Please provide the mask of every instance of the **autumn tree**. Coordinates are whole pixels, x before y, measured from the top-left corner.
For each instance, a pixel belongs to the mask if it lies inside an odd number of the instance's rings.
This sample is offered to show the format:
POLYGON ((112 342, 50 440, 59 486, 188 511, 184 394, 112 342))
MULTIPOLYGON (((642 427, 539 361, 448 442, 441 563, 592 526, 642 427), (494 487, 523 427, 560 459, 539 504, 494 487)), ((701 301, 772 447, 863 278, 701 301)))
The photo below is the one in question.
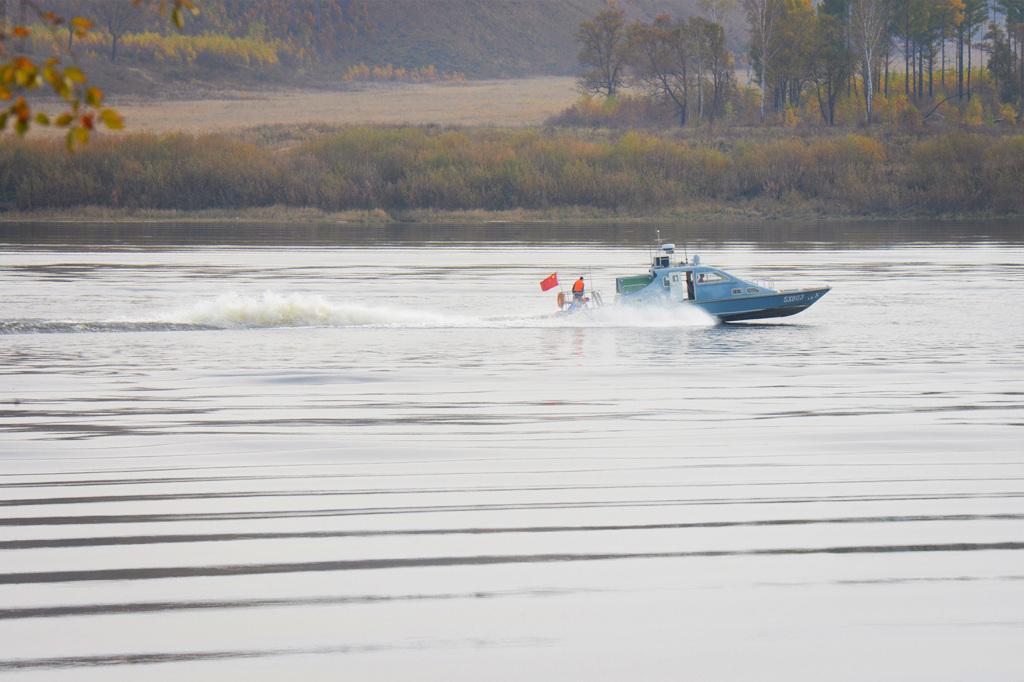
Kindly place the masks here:
POLYGON ((711 22, 701 17, 692 17, 689 22, 681 25, 684 41, 692 58, 694 67, 693 72, 697 97, 697 103, 698 121, 704 116, 704 90, 705 74, 708 70, 710 58, 709 49, 709 41, 710 35, 706 28, 711 22))
POLYGON ((700 16, 676 20, 666 15, 660 15, 650 24, 635 22, 629 25, 626 31, 626 55, 630 83, 651 97, 670 105, 682 125, 686 125, 690 117, 690 109, 696 99, 696 116, 699 120, 706 116, 712 120, 723 108, 726 94, 734 83, 732 56, 725 46, 724 27, 700 16))
POLYGON ((852 46, 858 57, 863 80, 867 122, 872 123, 873 73, 883 48, 887 46, 887 38, 890 21, 890 9, 887 0, 855 0, 851 3, 849 28, 852 46))
POLYGON ((958 29, 964 19, 964 13, 966 6, 964 0, 937 0, 937 7, 934 13, 941 43, 941 82, 944 88, 947 84, 945 79, 947 64, 945 48, 947 43, 958 34, 958 29))
POLYGON ((698 0, 698 4, 706 18, 713 23, 721 25, 725 20, 739 5, 739 0, 698 0))
POLYGON ((1004 77, 1004 84, 1008 89, 1004 91, 1005 99, 1010 100, 1019 98, 1024 90, 1024 0, 994 0, 994 7, 1003 14, 1005 27, 1006 48, 1009 53, 1005 55, 1007 62, 1004 77))
POLYGON ((783 0, 782 11, 776 22, 776 40, 778 47, 774 60, 774 68, 768 82, 774 93, 774 102, 777 109, 783 108, 788 100, 793 107, 799 106, 802 92, 811 78, 814 24, 816 19, 815 12, 810 0, 783 0))
POLYGON ((958 66, 958 95, 962 99, 966 93, 967 99, 971 98, 971 74, 973 63, 972 58, 974 39, 978 31, 984 26, 989 14, 989 6, 987 0, 965 0, 964 5, 963 20, 958 27, 958 54, 957 58, 958 66))
POLYGON ((594 20, 581 22, 573 37, 581 46, 578 58, 581 65, 591 68, 579 75, 579 85, 584 91, 614 97, 622 85, 625 76, 626 56, 625 13, 612 0, 606 9, 598 13, 594 20))
POLYGON ((822 119, 829 126, 834 126, 836 104, 853 71, 855 54, 847 46, 844 23, 841 17, 825 12, 820 5, 812 36, 811 73, 822 119))
POLYGON ((909 96, 918 94, 919 50, 919 45, 923 35, 927 29, 929 14, 928 0, 893 0, 891 29, 892 33, 902 44, 901 50, 904 56, 905 94, 909 96))
POLYGON ((782 0, 741 0, 741 4, 746 14, 751 32, 750 54, 761 86, 760 119, 764 120, 764 105, 765 91, 775 56, 780 48, 777 33, 777 22, 783 11, 782 0))
POLYGON ((720 112, 728 89, 735 86, 734 61, 731 51, 725 48, 725 31, 723 23, 734 10, 740 5, 739 0, 698 0, 698 4, 707 19, 709 24, 706 29, 707 48, 709 52, 708 66, 712 84, 712 102, 711 111, 712 117, 720 112))
POLYGON ((124 34, 137 27, 141 18, 139 7, 132 3, 127 3, 122 0, 104 0, 95 2, 90 11, 100 25, 105 28, 111 37, 111 61, 116 61, 118 42, 124 34))
POLYGON ((1009 34, 993 21, 985 38, 989 44, 988 68, 993 80, 1000 99, 1005 102, 1012 102, 1021 98, 1022 93, 1021 80, 1018 74, 1018 61, 1014 45, 1009 34))
POLYGON ((635 22, 627 29, 626 52, 632 83, 649 95, 671 105, 681 125, 686 125, 689 111, 690 79, 690 54, 684 40, 684 27, 666 15, 661 15, 651 24, 635 22))
POLYGON ((709 113, 712 118, 722 111, 728 92, 735 87, 734 62, 732 54, 726 46, 724 28, 720 23, 695 17, 690 20, 691 32, 699 35, 699 48, 702 52, 704 71, 710 80, 711 98, 709 113))
POLYGON ((931 98, 934 94, 934 73, 936 62, 940 65, 940 79, 943 86, 945 85, 945 46, 947 39, 953 35, 956 26, 962 21, 964 5, 963 0, 931 0, 928 9, 928 23, 922 37, 922 43, 928 74, 928 94, 931 98))

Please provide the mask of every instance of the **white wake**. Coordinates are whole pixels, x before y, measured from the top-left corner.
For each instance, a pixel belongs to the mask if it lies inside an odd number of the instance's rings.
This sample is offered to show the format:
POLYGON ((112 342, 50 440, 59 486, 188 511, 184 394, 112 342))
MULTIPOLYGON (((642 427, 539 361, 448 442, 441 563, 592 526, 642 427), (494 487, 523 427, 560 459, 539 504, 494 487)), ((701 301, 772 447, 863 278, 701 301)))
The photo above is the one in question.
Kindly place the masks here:
POLYGON ((383 305, 335 304, 320 296, 296 294, 284 295, 270 292, 257 296, 229 293, 173 311, 165 321, 177 324, 199 325, 223 328, 252 327, 336 327, 359 326, 449 326, 464 325, 467 319, 434 311, 383 305))
POLYGON ((329 327, 389 326, 394 327, 473 328, 581 327, 596 328, 657 328, 710 326, 716 324, 716 319, 699 308, 689 305, 605 306, 571 314, 531 311, 505 311, 496 315, 459 314, 424 308, 413 308, 382 304, 371 305, 333 302, 321 296, 266 292, 261 295, 225 294, 177 309, 156 319, 137 320, 141 322, 221 328, 329 327))

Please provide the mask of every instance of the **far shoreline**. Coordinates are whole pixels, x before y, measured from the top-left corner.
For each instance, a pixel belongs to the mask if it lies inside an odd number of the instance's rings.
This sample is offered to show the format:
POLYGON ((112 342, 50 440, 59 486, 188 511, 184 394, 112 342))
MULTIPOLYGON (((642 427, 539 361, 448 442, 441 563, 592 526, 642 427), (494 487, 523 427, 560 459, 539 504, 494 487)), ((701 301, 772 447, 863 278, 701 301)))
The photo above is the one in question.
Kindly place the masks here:
POLYGON ((809 223, 919 222, 955 223, 966 221, 1009 221, 1024 219, 1024 215, 1013 213, 969 212, 953 214, 937 214, 918 212, 855 214, 839 211, 831 212, 821 207, 765 206, 762 200, 754 205, 707 205, 666 209, 645 213, 599 209, 591 207, 561 207, 548 210, 396 210, 390 211, 382 209, 329 212, 318 209, 277 206, 234 209, 170 210, 144 209, 118 209, 93 206, 58 210, 44 209, 28 211, 9 210, 0 212, 0 225, 51 223, 72 224, 148 224, 171 223, 216 224, 256 224, 260 223, 346 225, 360 228, 386 225, 447 224, 466 226, 477 224, 529 224, 572 225, 601 223, 644 224, 683 222, 708 224, 717 222, 769 224, 779 222, 809 223))

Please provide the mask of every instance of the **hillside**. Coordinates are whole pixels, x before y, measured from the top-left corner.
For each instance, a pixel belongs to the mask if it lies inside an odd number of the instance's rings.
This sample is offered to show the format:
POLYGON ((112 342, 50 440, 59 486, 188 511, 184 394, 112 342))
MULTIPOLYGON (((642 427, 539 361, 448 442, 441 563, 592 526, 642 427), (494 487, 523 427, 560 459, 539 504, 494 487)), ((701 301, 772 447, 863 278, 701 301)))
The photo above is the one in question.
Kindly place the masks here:
MULTIPOLYGON (((581 21, 591 18, 605 6, 604 0, 517 0, 506 2, 471 0, 372 0, 366 4, 376 27, 375 36, 358 38, 353 44, 348 58, 369 63, 388 63, 409 67, 433 64, 443 71, 458 71, 475 78, 516 77, 540 75, 568 75, 576 71, 578 46, 571 37, 581 21)), ((662 12, 680 16, 695 13, 695 0, 634 0, 622 3, 629 20, 650 20, 662 12)), ((727 33, 737 50, 745 51, 745 30, 736 13, 729 22, 727 33)))
POLYGON ((367 3, 376 28, 375 35, 356 39, 348 52, 348 59, 373 64, 393 63, 397 66, 412 67, 434 64, 439 70, 461 72, 472 78, 487 78, 538 75, 562 75, 570 73, 576 68, 576 48, 573 43, 572 33, 581 20, 594 15, 602 3, 591 0, 523 0, 512 2, 481 2, 477 0, 445 0, 441 2, 418 2, 414 0, 378 0, 367 3))
MULTIPOLYGON (((76 42, 75 53, 99 86, 112 95, 202 94, 227 89, 252 89, 267 85, 336 89, 349 68, 358 64, 412 69, 432 67, 442 74, 462 74, 473 80, 574 74, 578 49, 572 35, 581 21, 592 17, 605 6, 604 0, 513 0, 507 1, 449 0, 321 0, 319 15, 314 0, 254 0, 202 0, 203 15, 189 21, 185 37, 195 40, 212 35, 246 42, 272 54, 269 60, 207 58, 190 48, 183 48, 185 56, 170 56, 165 49, 150 46, 147 51, 132 47, 132 40, 162 40, 161 35, 175 37, 174 32, 153 14, 140 12, 129 30, 119 41, 118 60, 110 63, 110 32, 96 11, 97 4, 78 7, 96 23, 91 39, 76 42)), ((650 20, 662 12, 680 16, 694 13, 695 0, 623 0, 628 20, 650 20)), ((743 53, 746 31, 737 10, 726 22, 730 49, 743 53)), ((63 3, 52 0, 54 11, 63 11, 63 3)), ((38 50, 50 50, 43 40, 38 50)))

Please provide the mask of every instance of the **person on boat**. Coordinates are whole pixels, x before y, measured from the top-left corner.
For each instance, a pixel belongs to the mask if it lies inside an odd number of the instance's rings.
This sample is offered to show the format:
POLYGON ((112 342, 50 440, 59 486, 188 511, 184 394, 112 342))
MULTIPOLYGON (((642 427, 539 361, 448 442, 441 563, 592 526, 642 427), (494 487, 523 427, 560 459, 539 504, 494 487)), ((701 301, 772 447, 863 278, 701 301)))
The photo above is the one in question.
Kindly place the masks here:
POLYGON ((573 297, 573 305, 582 306, 585 300, 584 295, 585 285, 583 276, 580 276, 578 280, 574 282, 572 289, 573 297))

